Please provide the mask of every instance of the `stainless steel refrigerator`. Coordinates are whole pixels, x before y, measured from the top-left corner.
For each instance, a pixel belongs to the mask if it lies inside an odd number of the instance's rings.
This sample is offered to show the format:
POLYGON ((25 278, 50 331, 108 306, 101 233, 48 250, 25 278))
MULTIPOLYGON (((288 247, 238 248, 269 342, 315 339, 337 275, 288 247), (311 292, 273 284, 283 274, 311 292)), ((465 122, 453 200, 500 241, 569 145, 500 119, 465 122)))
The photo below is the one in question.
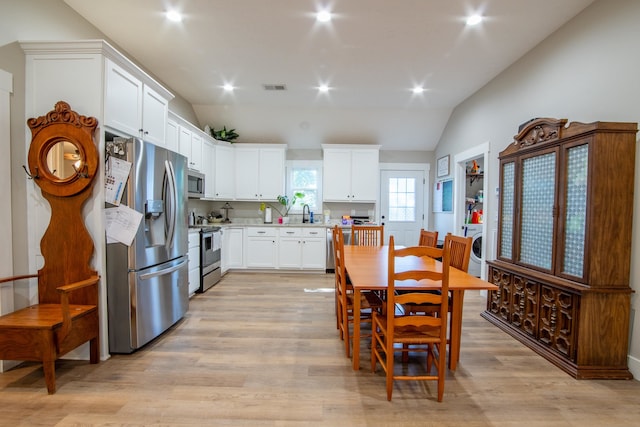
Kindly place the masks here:
POLYGON ((132 163, 131 170, 123 192, 121 203, 143 214, 142 220, 131 246, 120 243, 107 243, 107 294, 110 353, 130 353, 143 346, 161 334, 183 317, 188 308, 188 266, 187 161, 184 156, 135 138, 126 139, 107 134, 107 157, 114 156, 132 163))

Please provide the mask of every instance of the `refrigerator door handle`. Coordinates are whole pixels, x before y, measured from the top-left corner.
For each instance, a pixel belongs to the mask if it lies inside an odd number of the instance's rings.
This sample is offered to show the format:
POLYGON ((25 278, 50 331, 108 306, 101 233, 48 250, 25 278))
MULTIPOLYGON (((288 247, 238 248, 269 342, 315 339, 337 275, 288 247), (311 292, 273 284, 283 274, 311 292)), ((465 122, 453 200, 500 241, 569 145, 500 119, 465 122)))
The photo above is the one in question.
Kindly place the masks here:
POLYGON ((167 234, 167 247, 169 248, 173 247, 174 241, 176 224, 177 220, 177 197, 176 180, 172 165, 170 161, 165 160, 165 168, 168 179, 168 186, 170 202, 170 215, 167 234))
POLYGON ((146 273, 139 276, 141 280, 146 280, 161 276, 168 274, 169 274, 180 269, 186 265, 187 265, 188 261, 189 260, 186 260, 175 266, 165 269, 150 273, 146 273))

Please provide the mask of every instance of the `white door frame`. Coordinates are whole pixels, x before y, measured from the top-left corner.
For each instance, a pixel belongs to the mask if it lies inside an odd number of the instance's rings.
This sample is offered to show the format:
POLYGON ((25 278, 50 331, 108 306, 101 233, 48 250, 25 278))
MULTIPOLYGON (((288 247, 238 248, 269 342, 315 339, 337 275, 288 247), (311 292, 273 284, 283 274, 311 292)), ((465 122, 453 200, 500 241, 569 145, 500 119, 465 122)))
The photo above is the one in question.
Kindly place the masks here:
MULTIPOLYGON (((423 205, 424 218, 422 222, 423 228, 426 228, 429 220, 429 214, 430 182, 429 178, 430 164, 422 163, 380 163, 378 175, 381 176, 382 171, 401 170, 422 171, 425 182, 424 186, 423 205)), ((380 185, 376 209, 376 222, 380 223, 381 219, 380 205, 382 190, 382 181, 379 179, 380 185)))
POLYGON ((464 224, 465 210, 466 162, 479 157, 484 157, 484 171, 483 188, 484 200, 483 207, 482 244, 481 278, 486 279, 487 242, 489 236, 487 232, 487 225, 491 207, 488 199, 488 186, 490 171, 487 167, 489 163, 489 142, 485 142, 467 150, 457 154, 454 156, 455 174, 454 220, 453 228, 456 234, 460 233, 460 225, 464 224))
MULTIPOLYGON (((0 69, 0 148, 5 154, 0 160, 0 196, 4 202, 0 214, 0 235, 6 240, 0 249, 0 258, 4 261, 0 267, 0 277, 13 277, 12 215, 12 199, 11 158, 9 154, 11 150, 10 117, 10 97, 13 90, 13 75, 0 69)), ((14 289, 13 282, 8 282, 0 285, 0 315, 14 311, 14 289)), ((3 372, 19 364, 19 361, 6 361, 0 360, 0 372, 3 372)))

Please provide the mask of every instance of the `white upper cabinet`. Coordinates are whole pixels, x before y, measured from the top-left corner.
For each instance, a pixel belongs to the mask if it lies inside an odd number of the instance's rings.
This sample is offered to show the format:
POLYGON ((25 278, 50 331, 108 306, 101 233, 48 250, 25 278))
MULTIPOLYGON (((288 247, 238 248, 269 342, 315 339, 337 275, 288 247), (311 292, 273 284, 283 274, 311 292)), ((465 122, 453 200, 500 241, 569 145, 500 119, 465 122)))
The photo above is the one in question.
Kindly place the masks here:
POLYGON ((206 138, 202 142, 202 171, 205 175, 204 190, 204 198, 211 199, 215 198, 215 146, 213 142, 206 138))
POLYGON ((236 200, 256 200, 275 201, 278 195, 284 194, 286 146, 279 144, 275 145, 235 144, 235 154, 236 200))
POLYGON ((203 138, 196 127, 185 121, 181 121, 178 127, 178 152, 187 158, 187 162, 188 168, 199 171, 203 171, 202 158, 202 146, 203 138))
POLYGON ((224 145, 220 144, 215 146, 215 167, 214 172, 215 176, 214 181, 214 187, 213 199, 232 200, 235 196, 235 153, 234 148, 230 145, 224 145))
POLYGON ((158 145, 164 146, 166 139, 166 126, 168 114, 168 101, 146 84, 143 88, 142 119, 143 139, 158 145))
POLYGON ((105 116, 105 124, 110 127, 132 136, 136 136, 160 146, 165 146, 165 137, 168 112, 168 99, 145 83, 142 78, 133 74, 110 59, 106 59, 105 116))
POLYGON ((336 145, 325 145, 323 147, 323 201, 376 202, 378 196, 379 168, 379 145, 370 145, 365 147, 336 145))
POLYGON ((169 119, 167 120, 166 135, 166 141, 165 145, 167 149, 175 152, 179 152, 179 125, 175 120, 169 119))

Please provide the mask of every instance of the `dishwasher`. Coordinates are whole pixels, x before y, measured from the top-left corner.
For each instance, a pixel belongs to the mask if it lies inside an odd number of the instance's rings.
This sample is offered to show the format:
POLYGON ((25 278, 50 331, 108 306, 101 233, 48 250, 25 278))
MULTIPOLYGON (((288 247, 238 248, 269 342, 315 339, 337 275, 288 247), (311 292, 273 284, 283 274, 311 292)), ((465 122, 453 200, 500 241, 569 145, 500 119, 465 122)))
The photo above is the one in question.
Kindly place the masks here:
MULTIPOLYGON (((327 240, 326 263, 326 273, 334 273, 335 271, 334 246, 333 248, 333 227, 329 227, 331 228, 327 228, 327 240)), ((343 226, 342 229, 344 237, 345 244, 350 244, 351 240, 351 225, 347 226, 343 226)))

